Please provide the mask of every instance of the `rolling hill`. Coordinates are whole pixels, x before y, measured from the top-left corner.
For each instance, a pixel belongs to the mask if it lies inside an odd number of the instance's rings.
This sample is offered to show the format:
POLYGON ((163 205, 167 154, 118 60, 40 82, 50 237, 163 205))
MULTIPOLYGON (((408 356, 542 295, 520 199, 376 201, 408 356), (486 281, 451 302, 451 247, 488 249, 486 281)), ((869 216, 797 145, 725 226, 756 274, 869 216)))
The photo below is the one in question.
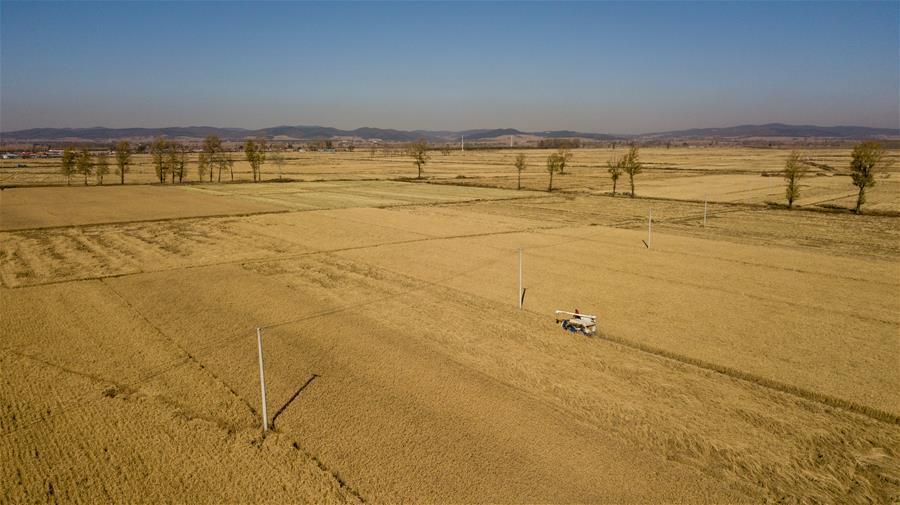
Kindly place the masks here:
POLYGON ((732 139, 765 137, 854 139, 875 138, 900 138, 900 129, 845 126, 792 125, 777 123, 760 125, 744 125, 722 128, 705 128, 680 130, 634 135, 619 135, 563 130, 528 132, 511 128, 491 129, 476 129, 459 131, 403 130, 365 127, 349 130, 320 126, 284 125, 258 129, 229 128, 206 126, 171 127, 155 128, 110 128, 102 127, 80 128, 38 128, 4 132, 0 133, 0 142, 79 141, 105 142, 121 139, 149 139, 160 136, 189 140, 201 139, 209 135, 216 135, 225 140, 239 141, 248 138, 260 137, 269 139, 302 141, 307 140, 341 138, 391 142, 406 142, 424 138, 432 143, 457 142, 462 136, 468 141, 482 141, 509 136, 525 136, 550 139, 575 138, 595 140, 642 139, 649 140, 715 138, 732 139))

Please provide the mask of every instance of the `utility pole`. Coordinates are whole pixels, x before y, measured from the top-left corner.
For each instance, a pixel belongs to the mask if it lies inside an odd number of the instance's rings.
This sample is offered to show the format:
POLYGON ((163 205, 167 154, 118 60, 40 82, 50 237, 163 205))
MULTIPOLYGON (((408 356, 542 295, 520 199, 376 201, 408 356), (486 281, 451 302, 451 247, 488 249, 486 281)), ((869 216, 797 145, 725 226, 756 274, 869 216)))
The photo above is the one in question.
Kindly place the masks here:
POLYGON ((258 346, 259 368, 261 390, 262 414, 263 428, 264 432, 268 431, 267 403, 266 400, 266 388, 264 371, 263 356, 261 333, 261 328, 257 327, 258 346))
POLYGON ((523 252, 522 248, 518 248, 518 263, 519 267, 518 274, 518 308, 521 310, 523 307, 523 252))

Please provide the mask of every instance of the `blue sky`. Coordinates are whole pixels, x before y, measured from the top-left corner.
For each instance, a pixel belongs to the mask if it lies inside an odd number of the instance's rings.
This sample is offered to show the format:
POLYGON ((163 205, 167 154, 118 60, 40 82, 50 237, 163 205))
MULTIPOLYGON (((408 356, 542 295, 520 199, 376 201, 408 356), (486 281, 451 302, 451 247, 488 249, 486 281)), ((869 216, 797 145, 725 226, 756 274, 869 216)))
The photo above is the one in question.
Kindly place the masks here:
POLYGON ((765 122, 900 127, 900 2, 750 2, 442 3, 152 2, 14 2, 0 1, 0 130, 37 127, 215 125, 253 128, 283 124, 316 124, 346 128, 369 126, 406 129, 450 129, 513 127, 525 130, 568 129, 599 132, 632 133, 765 122))

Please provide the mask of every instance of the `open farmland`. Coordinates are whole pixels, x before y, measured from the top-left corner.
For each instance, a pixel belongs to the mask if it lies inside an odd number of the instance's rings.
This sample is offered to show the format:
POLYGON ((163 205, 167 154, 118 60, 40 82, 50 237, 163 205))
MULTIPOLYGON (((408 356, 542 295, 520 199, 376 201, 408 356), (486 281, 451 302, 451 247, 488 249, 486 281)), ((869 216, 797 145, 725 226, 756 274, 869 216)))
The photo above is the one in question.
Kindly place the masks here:
MULTIPOLYGON (((701 165, 688 149, 647 150, 645 160, 662 166, 643 175, 637 194, 675 199, 649 200, 606 197, 605 151, 576 151, 572 174, 558 178, 566 194, 515 191, 509 152, 436 155, 426 169, 433 182, 477 183, 490 188, 380 180, 413 173, 408 159, 367 161, 363 153, 305 153, 284 174, 307 182, 225 185, 17 188, 0 192, 0 361, 0 443, 2 503, 66 500, 72 502, 376 502, 875 503, 900 500, 900 220, 892 216, 778 210, 743 203, 731 184, 738 176, 757 183, 752 203, 767 201, 772 179, 758 173, 779 168, 785 152, 749 161, 725 157, 721 165, 701 165), (576 309, 600 315, 600 334, 594 339, 565 333, 554 323, 553 309, 576 309), (270 415, 275 431, 260 434, 256 326, 263 326, 270 415), (524 249, 525 310, 516 310, 517 251, 524 249), (715 190, 706 227, 693 179, 715 190), (645 249, 647 212, 653 207, 652 249, 645 249)), ((891 177, 871 192, 871 205, 898 210, 891 177)), ((547 174, 536 166, 547 152, 532 151, 527 188, 542 188, 547 174)), ((832 184, 848 176, 809 178, 832 200, 832 184)), ((847 165, 844 150, 822 158, 847 165)))
MULTIPOLYGON (((790 148, 690 147, 642 147, 640 156, 645 170, 637 179, 636 192, 639 196, 683 200, 763 204, 784 204, 783 179, 779 176, 790 148)), ((283 166, 276 165, 270 160, 263 165, 263 179, 290 179, 298 181, 392 180, 416 177, 416 170, 410 158, 401 154, 399 145, 389 150, 360 148, 352 152, 286 152, 283 166)), ((451 151, 447 154, 432 150, 423 174, 430 182, 460 185, 516 189, 517 179, 513 163, 517 154, 525 153, 529 168, 521 175, 524 189, 545 190, 549 181, 544 163, 552 149, 501 150, 451 151)), ((850 208, 855 204, 856 190, 849 177, 850 147, 814 147, 800 150, 817 165, 801 183, 799 205, 850 208)), ((556 176, 554 188, 571 192, 605 194, 613 190, 606 170, 606 161, 624 153, 624 147, 576 149, 566 174, 556 176)), ((0 160, 0 185, 66 185, 66 178, 59 174, 59 159, 0 160)), ((900 151, 888 150, 888 158, 894 165, 878 176, 876 185, 868 190, 866 209, 875 212, 900 213, 900 151)), ((128 183, 157 183, 150 155, 135 155, 128 183)), ((249 181, 252 175, 242 153, 235 152, 234 180, 249 181)), ((197 154, 192 154, 188 164, 188 181, 197 182, 196 164, 197 154)), ((617 191, 628 191, 627 179, 623 177, 617 191)), ((118 182, 114 173, 105 178, 106 185, 118 182)), ((82 179, 73 177, 72 185, 84 184, 82 179)), ((223 172, 222 181, 230 181, 230 174, 223 172)))

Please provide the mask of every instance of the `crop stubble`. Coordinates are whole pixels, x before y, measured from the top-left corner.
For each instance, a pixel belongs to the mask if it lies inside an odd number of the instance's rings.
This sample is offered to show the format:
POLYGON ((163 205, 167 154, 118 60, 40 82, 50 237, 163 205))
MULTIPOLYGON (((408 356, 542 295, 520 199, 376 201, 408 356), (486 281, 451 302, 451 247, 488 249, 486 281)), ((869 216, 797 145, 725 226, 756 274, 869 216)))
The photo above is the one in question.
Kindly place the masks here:
POLYGON ((3 232, 3 399, 3 453, 10 455, 3 501, 38 500, 53 482, 55 495, 86 503, 105 495, 120 499, 322 500, 554 501, 734 501, 767 499, 887 500, 898 495, 896 425, 606 340, 574 338, 552 325, 552 308, 579 308, 600 313, 602 331, 612 336, 898 415, 897 340, 897 228, 893 219, 721 208, 705 230, 697 225, 698 205, 662 201, 652 250, 642 249, 644 202, 586 196, 558 197, 489 190, 372 182, 325 186, 332 196, 323 201, 312 183, 227 187, 221 201, 273 205, 271 213, 3 232), (278 435, 259 439, 253 325, 274 325, 265 331, 272 412, 278 435), (516 248, 526 248, 526 313, 514 310, 516 248), (89 485, 78 487, 76 475, 85 466, 89 485), (117 475, 107 461, 114 459, 127 470, 117 475))

